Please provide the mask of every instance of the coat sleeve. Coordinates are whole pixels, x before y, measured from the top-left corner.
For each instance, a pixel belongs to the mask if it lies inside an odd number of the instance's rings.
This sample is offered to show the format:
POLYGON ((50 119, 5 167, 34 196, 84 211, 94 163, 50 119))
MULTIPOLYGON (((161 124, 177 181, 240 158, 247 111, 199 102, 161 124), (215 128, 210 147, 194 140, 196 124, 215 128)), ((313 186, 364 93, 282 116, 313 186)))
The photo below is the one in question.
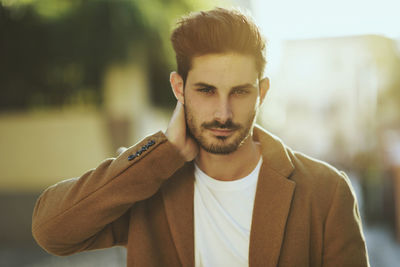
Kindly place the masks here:
POLYGON ((166 138, 162 131, 145 138, 125 151, 116 158, 106 159, 95 169, 89 171, 80 177, 63 181, 48 188, 40 195, 34 208, 32 222, 32 232, 35 239, 40 246, 50 253, 57 255, 67 255, 86 250, 110 247, 116 245, 126 245, 127 239, 130 214, 130 209, 135 202, 147 199, 156 193, 164 180, 169 177, 185 163, 184 159, 174 147, 166 138))
POLYGON ((323 252, 323 267, 347 266, 352 267, 362 267, 369 266, 369 263, 365 239, 363 234, 362 225, 357 202, 355 195, 352 189, 350 181, 344 172, 342 172, 335 189, 325 224, 323 252))

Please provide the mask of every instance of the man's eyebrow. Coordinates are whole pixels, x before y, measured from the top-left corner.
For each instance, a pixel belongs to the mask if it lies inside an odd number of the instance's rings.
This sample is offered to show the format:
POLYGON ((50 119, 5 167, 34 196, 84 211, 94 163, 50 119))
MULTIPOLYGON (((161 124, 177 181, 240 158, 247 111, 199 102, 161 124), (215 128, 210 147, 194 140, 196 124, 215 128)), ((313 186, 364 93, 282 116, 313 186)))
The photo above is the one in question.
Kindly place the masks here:
POLYGON ((216 87, 212 85, 206 83, 200 82, 196 83, 195 82, 194 86, 199 87, 204 87, 212 89, 216 89, 216 87))
POLYGON ((257 89, 257 86, 253 84, 247 83, 246 84, 235 86, 231 88, 237 90, 251 88, 257 89))
MULTIPOLYGON (((253 84, 249 83, 244 84, 240 85, 239 85, 232 87, 232 89, 237 90, 251 88, 257 89, 257 86, 253 84)), ((216 87, 212 85, 202 82, 197 82, 199 83, 195 83, 194 86, 199 87, 204 87, 212 89, 216 89, 216 87)))

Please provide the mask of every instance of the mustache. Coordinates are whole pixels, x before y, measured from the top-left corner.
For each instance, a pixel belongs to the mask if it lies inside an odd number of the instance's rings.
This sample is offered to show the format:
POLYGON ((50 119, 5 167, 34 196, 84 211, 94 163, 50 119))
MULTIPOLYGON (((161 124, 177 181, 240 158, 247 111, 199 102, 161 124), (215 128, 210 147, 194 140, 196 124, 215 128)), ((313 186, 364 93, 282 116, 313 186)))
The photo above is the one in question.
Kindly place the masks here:
POLYGON ((215 121, 208 123, 203 123, 202 126, 203 127, 207 129, 211 129, 211 128, 215 129, 215 128, 219 129, 236 130, 242 127, 238 124, 233 123, 233 121, 229 119, 225 123, 221 123, 215 120, 215 121))

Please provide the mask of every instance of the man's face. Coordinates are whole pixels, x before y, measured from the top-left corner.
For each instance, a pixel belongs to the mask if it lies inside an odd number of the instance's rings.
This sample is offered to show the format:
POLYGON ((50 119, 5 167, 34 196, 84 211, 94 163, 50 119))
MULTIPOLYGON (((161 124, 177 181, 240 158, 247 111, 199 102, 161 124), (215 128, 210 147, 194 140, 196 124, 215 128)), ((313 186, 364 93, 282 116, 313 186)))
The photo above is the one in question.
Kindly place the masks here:
POLYGON ((208 152, 218 154, 228 154, 237 150, 240 146, 251 134, 260 102, 260 93, 258 81, 258 75, 255 64, 255 59, 251 56, 243 55, 232 53, 227 54, 210 54, 193 58, 192 63, 192 67, 188 74, 184 91, 184 98, 186 121, 191 134, 203 149, 208 152))

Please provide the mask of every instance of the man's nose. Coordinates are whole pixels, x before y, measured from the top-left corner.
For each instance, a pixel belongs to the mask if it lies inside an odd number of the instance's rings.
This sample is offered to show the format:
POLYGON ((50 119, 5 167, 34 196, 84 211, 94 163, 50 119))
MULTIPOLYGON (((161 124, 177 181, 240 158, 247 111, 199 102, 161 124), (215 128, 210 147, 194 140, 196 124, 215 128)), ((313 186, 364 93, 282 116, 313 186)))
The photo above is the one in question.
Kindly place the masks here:
POLYGON ((217 121, 221 123, 225 123, 230 119, 232 119, 232 111, 231 106, 228 100, 224 99, 220 99, 216 108, 216 110, 214 116, 217 121))

